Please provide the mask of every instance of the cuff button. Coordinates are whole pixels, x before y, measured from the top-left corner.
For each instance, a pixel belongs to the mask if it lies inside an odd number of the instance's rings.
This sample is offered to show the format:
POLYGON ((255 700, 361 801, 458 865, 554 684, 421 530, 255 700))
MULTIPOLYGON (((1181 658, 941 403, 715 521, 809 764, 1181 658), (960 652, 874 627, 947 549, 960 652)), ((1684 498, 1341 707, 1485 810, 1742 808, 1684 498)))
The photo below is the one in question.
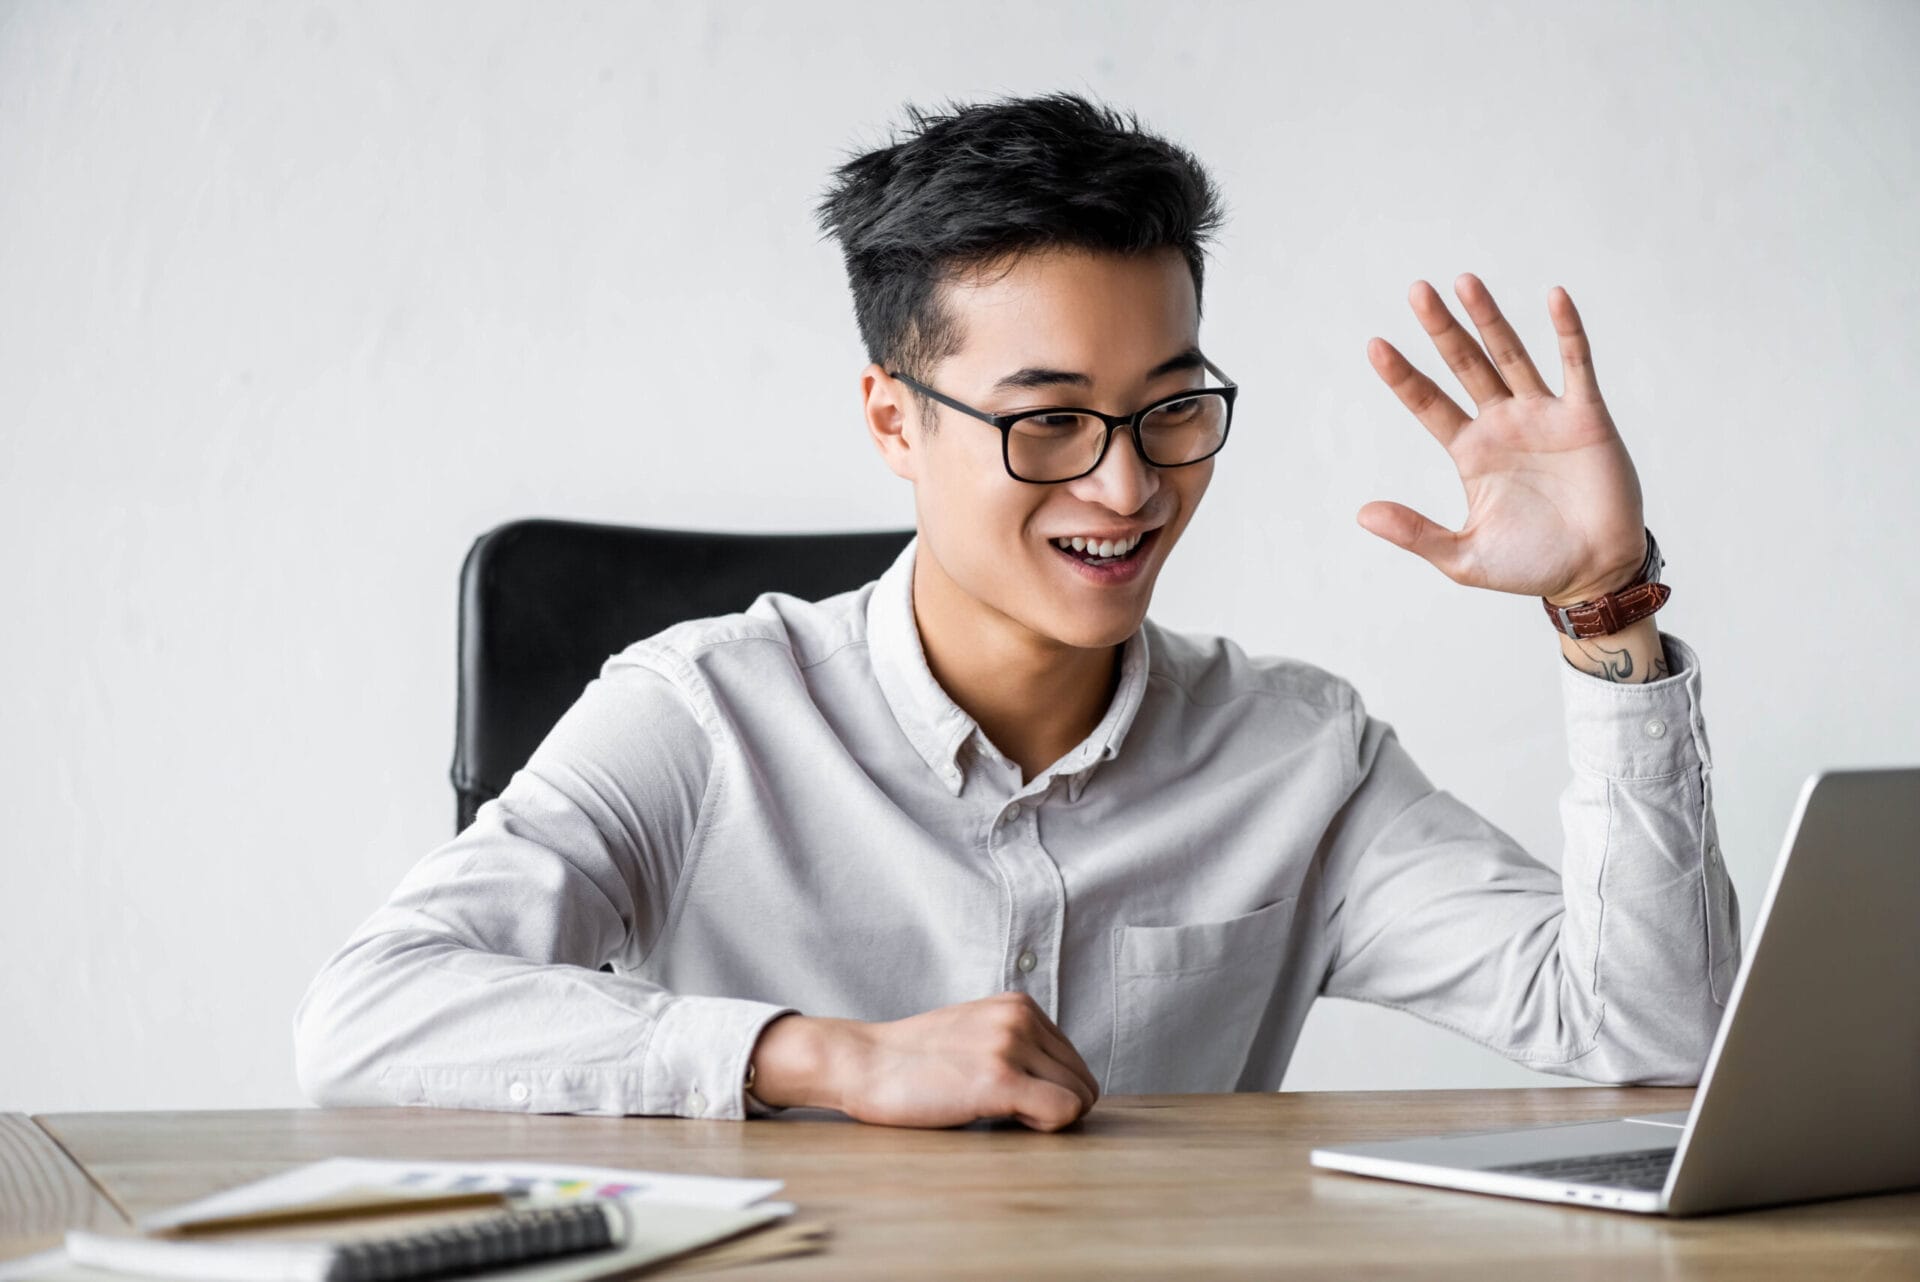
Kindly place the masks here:
POLYGON ((530 1088, 523 1082, 516 1081, 508 1088, 508 1096, 511 1101, 517 1104, 526 1102, 530 1095, 530 1088))

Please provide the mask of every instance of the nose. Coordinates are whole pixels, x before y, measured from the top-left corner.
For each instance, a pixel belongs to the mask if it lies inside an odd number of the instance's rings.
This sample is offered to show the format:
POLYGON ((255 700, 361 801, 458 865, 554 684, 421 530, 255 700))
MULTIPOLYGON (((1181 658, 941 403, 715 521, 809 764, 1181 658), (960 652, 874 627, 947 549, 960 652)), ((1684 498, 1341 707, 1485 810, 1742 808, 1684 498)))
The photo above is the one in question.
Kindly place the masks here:
POLYGON ((1112 433, 1106 454, 1092 472, 1070 483, 1077 496, 1099 503, 1125 516, 1135 513, 1153 497, 1160 485, 1159 470, 1141 458, 1132 431, 1122 428, 1112 433))

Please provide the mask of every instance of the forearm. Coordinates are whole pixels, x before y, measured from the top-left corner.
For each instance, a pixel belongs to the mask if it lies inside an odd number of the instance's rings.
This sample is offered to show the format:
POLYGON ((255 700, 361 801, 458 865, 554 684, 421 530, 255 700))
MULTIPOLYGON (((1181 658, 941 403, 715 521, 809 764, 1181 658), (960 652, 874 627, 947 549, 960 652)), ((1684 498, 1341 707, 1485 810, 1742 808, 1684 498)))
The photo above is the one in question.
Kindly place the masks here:
POLYGON ((1343 810, 1325 861, 1334 902, 1334 956, 1321 992, 1406 1010, 1540 1071, 1609 1083, 1682 1084, 1697 1081, 1740 961, 1738 904, 1718 850, 1712 807, 1711 755, 1699 706, 1697 659, 1682 638, 1663 635, 1673 679, 1650 684, 1617 685, 1569 670, 1561 678, 1572 777, 1559 802, 1565 842, 1557 872, 1418 769, 1389 727, 1355 706, 1361 784, 1343 810))
POLYGON ((1561 869, 1568 914, 1563 922, 1562 959, 1604 1013, 1593 1052, 1562 1071, 1594 1081, 1682 1084, 1697 1080, 1726 1002, 1740 950, 1737 899, 1720 854, 1713 808, 1713 761, 1701 708, 1698 657, 1677 637, 1662 634, 1663 655, 1672 665, 1671 679, 1607 683, 1569 672, 1560 680, 1567 709, 1571 778, 1560 805, 1566 841, 1561 869))
POLYGON ((746 1049, 769 1018, 779 1018, 778 1004, 731 998, 681 995, 633 976, 494 953, 421 931, 372 932, 350 943, 317 975, 295 1015, 295 1047, 299 1080, 311 1100, 329 1106, 415 1105, 533 1112, 738 1118, 746 1049))
POLYGON ((1570 666, 1595 678, 1614 683, 1638 684, 1667 678, 1671 672, 1654 616, 1647 616, 1614 633, 1579 640, 1558 633, 1563 655, 1570 666))

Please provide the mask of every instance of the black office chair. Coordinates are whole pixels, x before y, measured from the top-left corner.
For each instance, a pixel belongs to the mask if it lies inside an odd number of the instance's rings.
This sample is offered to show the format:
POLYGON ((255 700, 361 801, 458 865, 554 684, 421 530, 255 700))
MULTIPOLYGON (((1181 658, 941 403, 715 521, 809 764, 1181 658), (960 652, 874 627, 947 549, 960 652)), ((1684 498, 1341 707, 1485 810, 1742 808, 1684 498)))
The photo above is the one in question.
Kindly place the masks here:
POLYGON ((860 586, 882 574, 912 537, 914 530, 805 534, 733 534, 621 526, 550 519, 525 519, 500 525, 474 541, 461 571, 456 745, 450 774, 457 798, 457 833, 471 824, 480 805, 498 794, 613 653, 681 621, 742 610, 764 591, 782 591, 811 601, 860 586))

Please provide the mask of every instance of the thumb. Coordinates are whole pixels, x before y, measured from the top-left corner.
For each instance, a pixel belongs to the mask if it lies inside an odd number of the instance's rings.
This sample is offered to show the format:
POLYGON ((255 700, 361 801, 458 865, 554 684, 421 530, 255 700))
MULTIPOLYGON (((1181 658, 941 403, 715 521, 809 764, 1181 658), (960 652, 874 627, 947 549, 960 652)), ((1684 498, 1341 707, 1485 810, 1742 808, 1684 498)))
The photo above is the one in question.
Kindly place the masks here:
POLYGON ((1450 578, 1456 578, 1454 570, 1458 562, 1461 536, 1406 506, 1391 501, 1374 501, 1362 506, 1357 515, 1358 523, 1373 534, 1422 557, 1450 578))

